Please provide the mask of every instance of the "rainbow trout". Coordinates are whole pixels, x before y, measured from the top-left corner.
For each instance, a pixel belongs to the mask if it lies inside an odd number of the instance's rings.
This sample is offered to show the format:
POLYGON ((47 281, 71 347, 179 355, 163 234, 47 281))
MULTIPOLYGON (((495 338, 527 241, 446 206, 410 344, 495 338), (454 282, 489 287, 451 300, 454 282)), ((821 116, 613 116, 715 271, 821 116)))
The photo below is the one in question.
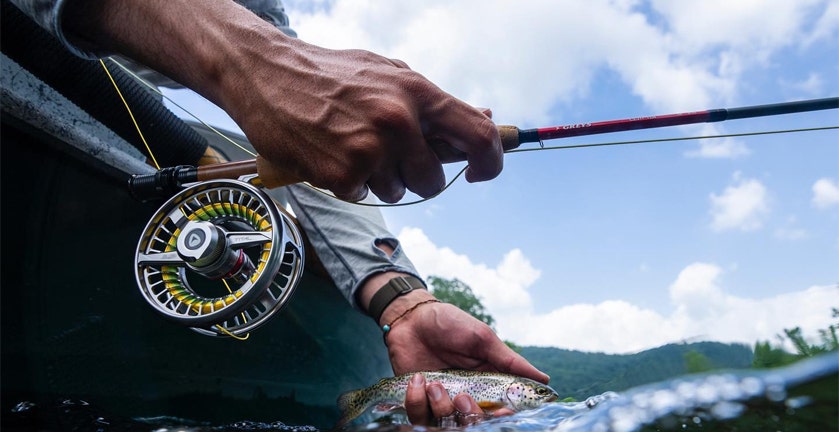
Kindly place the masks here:
MULTIPOLYGON (((559 395, 551 388, 538 382, 529 379, 506 374, 460 370, 445 370, 430 372, 419 372, 425 376, 426 382, 440 382, 451 398, 460 393, 468 393, 485 411, 492 411, 505 407, 517 411, 535 408, 545 403, 557 400, 559 395)), ((363 389, 348 392, 341 395, 338 400, 338 405, 343 415, 337 426, 342 426, 353 420, 373 406, 388 409, 403 407, 408 383, 415 373, 409 373, 395 377, 383 379, 373 386, 363 389)))

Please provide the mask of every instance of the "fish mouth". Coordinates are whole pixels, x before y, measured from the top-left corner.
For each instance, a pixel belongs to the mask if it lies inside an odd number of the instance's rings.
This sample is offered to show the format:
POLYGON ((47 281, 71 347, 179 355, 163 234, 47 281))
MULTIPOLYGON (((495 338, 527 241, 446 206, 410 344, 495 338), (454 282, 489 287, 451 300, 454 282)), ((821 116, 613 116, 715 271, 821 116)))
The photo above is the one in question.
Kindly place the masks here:
POLYGON ((559 399, 558 395, 550 395, 546 400, 546 402, 554 402, 558 400, 559 399))

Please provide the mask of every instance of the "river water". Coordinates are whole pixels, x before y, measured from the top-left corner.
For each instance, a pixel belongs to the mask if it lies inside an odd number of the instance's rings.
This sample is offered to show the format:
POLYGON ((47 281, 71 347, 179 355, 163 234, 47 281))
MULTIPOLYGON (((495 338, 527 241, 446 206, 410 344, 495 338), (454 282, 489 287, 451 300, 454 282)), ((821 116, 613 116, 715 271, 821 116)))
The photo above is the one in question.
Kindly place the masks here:
MULTIPOLYGON (((628 390, 620 393, 610 392, 593 396, 582 402, 547 404, 540 408, 506 417, 486 420, 464 427, 417 427, 404 424, 404 416, 397 413, 380 418, 376 422, 352 426, 348 430, 352 432, 371 431, 427 431, 460 430, 472 432, 550 431, 563 432, 710 431, 839 431, 839 353, 830 353, 782 368, 766 370, 742 370, 685 376, 628 390)), ((52 406, 41 406, 22 400, 11 412, 3 413, 4 424, 12 429, 28 430, 35 418, 49 429, 107 431, 188 432, 271 431, 318 431, 315 427, 303 425, 288 425, 279 421, 268 423, 244 420, 230 424, 218 425, 198 424, 185 419, 161 417, 113 419, 82 400, 63 400, 52 406), (44 424, 45 417, 51 420, 44 424)))

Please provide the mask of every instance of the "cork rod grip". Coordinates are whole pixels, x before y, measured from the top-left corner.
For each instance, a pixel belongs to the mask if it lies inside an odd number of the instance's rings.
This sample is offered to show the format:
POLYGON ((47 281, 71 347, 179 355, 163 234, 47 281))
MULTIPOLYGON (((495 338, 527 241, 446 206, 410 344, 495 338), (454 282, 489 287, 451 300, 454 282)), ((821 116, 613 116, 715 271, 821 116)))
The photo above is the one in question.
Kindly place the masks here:
POLYGON ((270 189, 297 183, 305 181, 287 172, 282 172, 276 169, 266 160, 262 156, 257 156, 256 163, 257 172, 264 187, 266 187, 270 189))
POLYGON ((504 152, 506 152, 518 148, 521 144, 519 135, 520 131, 519 127, 507 125, 499 125, 497 127, 501 140, 502 145, 504 152))

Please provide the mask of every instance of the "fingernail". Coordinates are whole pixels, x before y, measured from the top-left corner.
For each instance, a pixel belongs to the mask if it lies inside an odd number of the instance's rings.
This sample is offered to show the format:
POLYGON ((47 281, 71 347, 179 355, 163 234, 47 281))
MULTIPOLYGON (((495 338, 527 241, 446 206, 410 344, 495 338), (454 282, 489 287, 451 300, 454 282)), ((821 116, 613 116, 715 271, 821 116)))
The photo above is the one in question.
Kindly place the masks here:
POLYGON ((442 397, 442 390, 439 385, 431 385, 429 386, 428 387, 428 391, 429 397, 433 400, 440 400, 442 397))
POLYGON ((414 374, 411 380, 411 384, 417 386, 422 386, 424 381, 424 378, 422 374, 418 373, 414 374))
POLYGON ((455 407, 458 411, 462 413, 466 413, 470 412, 472 406, 469 401, 466 397, 461 396, 455 398, 453 402, 455 407))
POLYGON ((358 202, 362 201, 367 198, 369 192, 369 188, 365 185, 363 187, 358 193, 357 197, 351 201, 358 202))

